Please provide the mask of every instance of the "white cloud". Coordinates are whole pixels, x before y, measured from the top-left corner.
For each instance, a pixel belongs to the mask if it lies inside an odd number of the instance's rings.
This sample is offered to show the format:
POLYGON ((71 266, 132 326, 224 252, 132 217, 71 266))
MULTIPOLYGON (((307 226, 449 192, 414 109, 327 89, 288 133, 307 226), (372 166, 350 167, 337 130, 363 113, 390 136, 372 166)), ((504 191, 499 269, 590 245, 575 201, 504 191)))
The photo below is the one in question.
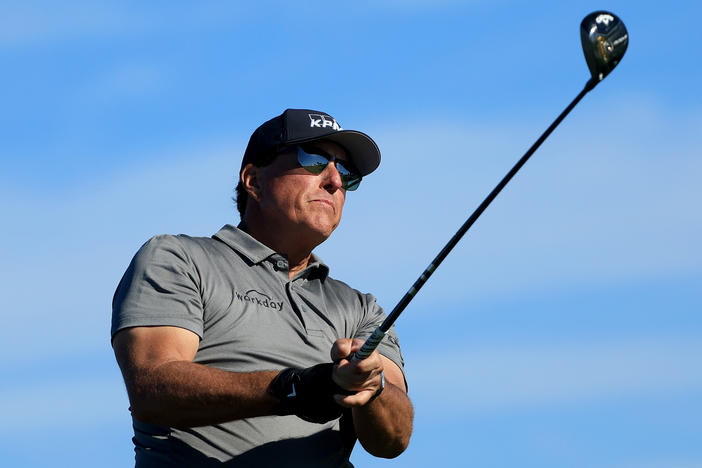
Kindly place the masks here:
POLYGON ((370 2, 374 7, 390 7, 404 10, 409 9, 424 8, 433 10, 447 6, 456 5, 469 5, 485 3, 484 1, 480 0, 383 0, 370 2))
MULTIPOLYGON (((589 342, 553 344, 507 343, 433 350, 412 358, 407 369, 411 396, 423 418, 444 417, 449 413, 493 413, 538 407, 560 407, 614 399, 671 395, 678 393, 702 392, 702 373, 699 369, 698 356, 702 355, 702 346, 698 340, 682 340, 678 338, 656 337, 647 339, 612 342, 589 342)), ((116 367, 109 371, 102 370, 95 375, 74 376, 68 368, 66 374, 44 379, 33 378, 30 383, 14 380, 0 388, 0 407, 4 423, 0 431, 20 431, 34 428, 38 419, 45 428, 65 427, 67 420, 72 424, 121 422, 128 419, 126 392, 116 367)), ((653 463, 651 467, 673 466, 653 463)))
MULTIPOLYGON (((587 108, 564 122, 485 212, 435 275, 443 279, 433 287, 437 293, 462 289, 466 294, 489 295, 579 284, 605 284, 700 271, 702 252, 696 246, 702 233, 702 217, 698 216, 697 200, 702 199, 702 189, 697 179, 702 170, 702 145, 690 135, 699 134, 701 118, 695 115, 668 119, 663 111, 636 100, 615 103, 604 124, 597 108, 587 108)), ((363 190, 351 195, 339 237, 323 250, 326 258, 342 268, 343 273, 369 285, 397 281, 398 292, 404 291, 548 124, 441 121, 410 122, 395 131, 380 128, 375 131, 385 157, 381 170, 364 181, 363 190), (337 245, 363 245, 361 250, 345 257, 337 245), (369 272, 356 267, 370 263, 378 266, 369 272)))
POLYGON ((0 45, 8 46, 87 36, 111 34, 122 28, 138 28, 142 20, 137 16, 130 15, 118 4, 109 4, 93 2, 78 2, 74 1, 58 3, 51 2, 19 3, 3 9, 3 14, 0 20, 0 45))
MULTIPOLYGON (((655 107, 644 113, 639 102, 631 113, 624 101, 610 117, 613 122, 628 122, 624 127, 601 126, 599 120, 585 112, 557 131, 492 205, 436 273, 421 295, 428 299, 447 296, 486 300, 533 291, 596 284, 612 285, 676 274, 696 274, 702 262, 698 241, 702 234, 702 222, 696 202, 702 198, 698 177, 702 170, 700 142, 685 136, 702 121, 699 117, 671 123, 655 107), (594 133, 609 144, 590 148, 594 133)), ((231 199, 236 169, 245 140, 198 145, 176 150, 172 146, 142 155, 140 166, 126 166, 103 177, 87 181, 71 192, 53 194, 50 201, 13 187, 0 187, 7 226, 0 234, 3 244, 25 246, 4 252, 4 269, 0 271, 7 310, 21 311, 27 323, 2 333, 4 343, 18 343, 31 338, 37 342, 37 353, 48 353, 68 335, 79 333, 85 337, 70 346, 96 346, 107 341, 111 294, 135 250, 151 235, 164 232, 209 235, 225 223, 239 221, 231 199), (41 319, 47 326, 38 331, 28 324, 41 319)), ((331 266, 333 275, 361 289, 375 293, 384 304, 401 296, 470 213, 535 137, 532 125, 425 121, 406 124, 402 129, 383 128, 369 129, 383 149, 384 163, 349 199, 341 229, 318 251, 331 266)))
POLYGON ((565 343, 551 345, 523 343, 492 344, 479 347, 464 346, 459 349, 437 349, 413 358, 408 367, 411 394, 415 399, 433 398, 432 409, 442 414, 448 412, 492 412, 546 406, 575 405, 612 398, 651 396, 681 392, 702 392, 702 373, 699 369, 698 356, 702 355, 702 346, 698 340, 685 340, 661 337, 634 341, 565 343), (439 400, 433 399, 436 394, 442 395, 439 400))
POLYGON ((188 233, 194 235, 210 235, 227 222, 236 222, 235 208, 229 197, 233 194, 234 164, 230 147, 215 145, 196 149, 163 149, 169 157, 150 158, 146 156, 140 168, 126 167, 111 173, 109 178, 87 180, 72 191, 54 195, 50 201, 29 191, 20 193, 21 189, 0 188, 4 201, 0 205, 4 218, 12 220, 0 234, 0 239, 8 245, 20 245, 25 247, 3 251, 3 267, 0 271, 0 286, 6 299, 2 314, 17 314, 23 318, 13 327, 5 327, 0 333, 0 338, 7 346, 6 358, 11 362, 22 362, 29 358, 55 355, 57 351, 89 350, 109 346, 109 332, 112 296, 119 280, 134 253, 150 236, 160 233, 188 233), (31 356, 27 355, 22 343, 34 342, 31 356))
POLYGON ((666 458, 662 458, 651 460, 649 456, 645 459, 635 459, 631 461, 622 463, 618 463, 610 465, 605 465, 609 468, 702 468, 702 460, 689 458, 677 457, 674 456, 666 458))
POLYGON ((86 424, 94 425, 119 424, 128 425, 129 417, 128 409, 129 405, 124 385, 118 375, 77 378, 69 376, 71 369, 67 369, 68 376, 62 380, 45 380, 29 385, 16 383, 6 388, 0 388, 0 410, 3 415, 3 423, 0 427, 0 435, 14 435, 18 432, 36 430, 38 420, 43 428, 49 430, 64 430, 68 427, 76 427, 86 424))
POLYGON ((19 3, 3 8, 3 13, 0 17, 0 47, 13 47, 77 39, 83 40, 121 35, 141 34, 156 31, 170 31, 211 26, 234 19, 241 20, 246 11, 238 5, 170 3, 166 9, 159 5, 139 4, 136 9, 123 2, 96 2, 81 0, 72 0, 60 3, 45 1, 19 3))
POLYGON ((168 84, 167 73, 155 64, 145 63, 126 63, 104 72, 100 75, 92 78, 90 82, 85 87, 81 87, 71 99, 75 101, 84 100, 104 100, 106 95, 112 100, 124 98, 139 98, 156 92, 163 93, 168 84))

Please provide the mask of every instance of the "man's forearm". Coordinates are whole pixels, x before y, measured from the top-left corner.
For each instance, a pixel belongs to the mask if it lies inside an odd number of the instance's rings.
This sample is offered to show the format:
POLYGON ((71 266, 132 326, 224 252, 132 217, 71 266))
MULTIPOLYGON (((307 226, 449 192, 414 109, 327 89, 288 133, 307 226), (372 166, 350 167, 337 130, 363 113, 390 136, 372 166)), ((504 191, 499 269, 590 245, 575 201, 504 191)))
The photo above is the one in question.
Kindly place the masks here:
POLYGON ((267 388, 278 372, 233 373, 186 361, 171 361, 146 369, 130 369, 125 376, 133 416, 140 421, 171 427, 188 427, 208 425, 239 419, 273 414, 273 408, 277 400, 267 393, 267 388))
POLYGON ((361 407, 356 407, 352 410, 355 429, 359 441, 367 452, 375 456, 387 458, 393 458, 401 454, 408 446, 412 430, 413 410, 410 400, 405 392, 391 383, 386 383, 386 387, 378 398, 361 407))

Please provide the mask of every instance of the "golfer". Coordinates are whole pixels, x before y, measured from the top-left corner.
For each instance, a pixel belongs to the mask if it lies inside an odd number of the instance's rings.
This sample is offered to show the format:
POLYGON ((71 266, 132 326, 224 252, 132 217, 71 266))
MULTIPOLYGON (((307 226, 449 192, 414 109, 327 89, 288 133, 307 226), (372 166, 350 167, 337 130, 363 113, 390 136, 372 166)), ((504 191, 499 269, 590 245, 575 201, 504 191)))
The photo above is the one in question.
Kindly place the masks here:
MULTIPOLYGON (((330 269, 312 251, 338 227, 347 193, 358 188, 362 177, 376 170, 381 160, 376 143, 361 131, 343 130, 335 119, 321 111, 289 109, 255 129, 244 154, 239 175, 236 200, 241 219, 239 226, 226 225, 210 238, 164 235, 153 237, 135 255, 118 286, 113 300, 112 345, 128 391, 133 424, 136 467, 178 467, 350 467, 349 456, 357 439, 372 456, 391 458, 403 452, 410 441, 413 413, 408 397, 399 342, 393 329, 368 359, 356 360, 351 356, 386 316, 370 294, 364 294, 329 276, 330 269)), ((360 246, 338 246, 352 251, 360 246)))

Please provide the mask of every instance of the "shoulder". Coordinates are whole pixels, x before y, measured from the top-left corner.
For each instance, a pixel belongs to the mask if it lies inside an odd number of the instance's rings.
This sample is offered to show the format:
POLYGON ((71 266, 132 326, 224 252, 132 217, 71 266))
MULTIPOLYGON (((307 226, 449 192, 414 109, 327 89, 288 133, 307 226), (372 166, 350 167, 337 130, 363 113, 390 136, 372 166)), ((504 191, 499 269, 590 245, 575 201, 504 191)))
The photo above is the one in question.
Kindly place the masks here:
POLYGON ((192 262, 203 256, 219 251, 219 242, 209 237, 195 237, 184 234, 160 234, 152 237, 143 244, 137 255, 157 256, 164 255, 179 259, 183 261, 192 262))
POLYGON ((146 279, 171 278, 175 275, 184 274, 198 283, 201 279, 202 272, 210 271, 214 263, 213 259, 223 254, 218 249, 216 240, 204 237, 193 237, 182 234, 175 235, 169 234, 160 234, 152 237, 145 242, 134 255, 122 281, 139 278, 146 279))
POLYGON ((150 246, 154 248, 166 248, 170 247, 188 249, 200 247, 201 248, 207 248, 218 244, 218 241, 210 237, 201 237, 191 236, 184 234, 159 234, 153 236, 147 240, 144 246, 150 246))

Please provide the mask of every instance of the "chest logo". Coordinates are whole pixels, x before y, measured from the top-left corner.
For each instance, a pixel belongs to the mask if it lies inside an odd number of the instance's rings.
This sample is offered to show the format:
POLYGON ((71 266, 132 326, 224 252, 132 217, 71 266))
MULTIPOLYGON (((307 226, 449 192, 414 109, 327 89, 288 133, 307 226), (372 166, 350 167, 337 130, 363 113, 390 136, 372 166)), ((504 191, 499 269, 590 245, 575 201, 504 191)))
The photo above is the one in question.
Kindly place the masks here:
POLYGON ((254 305, 265 307, 278 311, 282 311, 283 305, 283 301, 274 301, 271 297, 264 293, 252 289, 244 293, 234 291, 236 299, 242 302, 248 302, 254 305))

